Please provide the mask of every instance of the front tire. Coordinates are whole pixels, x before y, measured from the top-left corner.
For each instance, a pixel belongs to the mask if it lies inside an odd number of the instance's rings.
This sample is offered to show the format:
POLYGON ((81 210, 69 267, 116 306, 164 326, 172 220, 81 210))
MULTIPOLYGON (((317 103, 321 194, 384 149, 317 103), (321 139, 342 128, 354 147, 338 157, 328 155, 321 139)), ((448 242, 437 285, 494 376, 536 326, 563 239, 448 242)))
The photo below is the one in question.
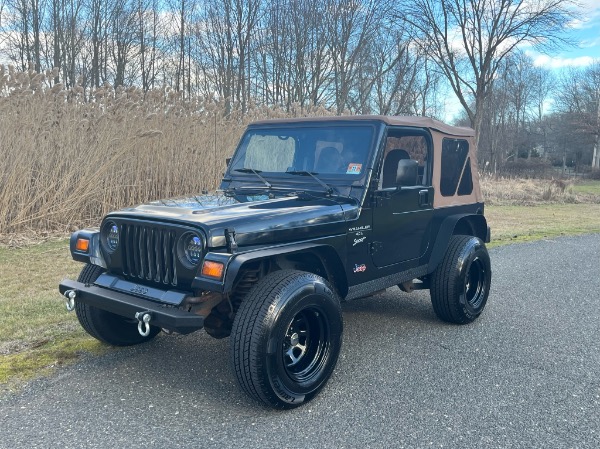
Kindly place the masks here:
POLYGON ((482 312, 487 302, 491 281, 491 267, 489 255, 484 243, 477 237, 461 235, 453 235, 450 241, 444 258, 432 275, 430 290, 432 304, 437 317, 444 321, 457 324, 466 324, 475 320, 482 312))
POLYGON ((269 274, 256 285, 242 302, 234 320, 231 337, 230 356, 234 372, 241 387, 249 396, 267 405, 277 408, 292 408, 310 400, 322 389, 334 370, 341 347, 343 324, 339 298, 326 280, 314 274, 295 270, 281 270, 269 274))
MULTIPOLYGON (((134 319, 129 320, 123 317, 81 302, 75 300, 75 311, 80 324, 89 335, 105 343, 115 346, 127 346, 139 344, 153 339, 161 330, 158 326, 150 326, 150 332, 148 336, 144 337, 140 335, 137 329, 137 323, 134 319)), ((92 284, 104 271, 101 267, 87 263, 78 277, 78 281, 87 284, 92 284)))

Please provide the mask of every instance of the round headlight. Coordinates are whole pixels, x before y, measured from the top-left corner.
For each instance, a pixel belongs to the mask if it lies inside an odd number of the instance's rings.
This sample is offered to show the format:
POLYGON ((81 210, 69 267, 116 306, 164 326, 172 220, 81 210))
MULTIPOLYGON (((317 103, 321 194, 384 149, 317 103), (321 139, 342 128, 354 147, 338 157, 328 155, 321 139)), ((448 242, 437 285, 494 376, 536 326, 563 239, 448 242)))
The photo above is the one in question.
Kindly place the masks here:
POLYGON ((199 264, 202 258, 202 251, 203 247, 201 238, 196 235, 190 234, 185 237, 184 246, 184 252, 187 260, 190 264, 195 266, 199 264))
POLYGON ((110 252, 114 252, 119 246, 120 234, 118 226, 113 222, 109 222, 104 226, 105 232, 106 246, 110 252))

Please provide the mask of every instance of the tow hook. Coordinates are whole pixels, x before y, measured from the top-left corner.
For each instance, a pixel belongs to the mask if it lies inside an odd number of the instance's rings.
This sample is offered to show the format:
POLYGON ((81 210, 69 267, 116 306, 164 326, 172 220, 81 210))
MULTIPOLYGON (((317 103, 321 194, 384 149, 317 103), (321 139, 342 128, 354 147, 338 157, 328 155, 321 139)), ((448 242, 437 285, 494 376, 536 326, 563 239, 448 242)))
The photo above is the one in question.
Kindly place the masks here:
POLYGON ((151 314, 146 311, 144 312, 136 312, 135 317, 138 321, 138 324, 137 328, 140 335, 144 337, 148 336, 150 333, 150 328, 151 314))
POLYGON ((66 303, 66 310, 70 312, 74 310, 75 306, 76 291, 74 290, 68 290, 64 292, 64 296, 67 298, 66 303))

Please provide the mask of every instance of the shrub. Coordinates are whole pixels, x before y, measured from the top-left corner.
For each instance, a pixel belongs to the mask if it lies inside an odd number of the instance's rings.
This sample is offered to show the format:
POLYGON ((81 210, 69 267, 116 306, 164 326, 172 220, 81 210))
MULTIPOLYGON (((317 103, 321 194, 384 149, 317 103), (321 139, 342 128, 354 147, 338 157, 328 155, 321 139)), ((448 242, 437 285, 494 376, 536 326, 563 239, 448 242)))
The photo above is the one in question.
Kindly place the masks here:
POLYGON ((594 168, 592 169, 591 169, 589 173, 586 174, 586 178, 594 180, 600 180, 600 169, 594 168))
POLYGON ((574 203, 579 201, 577 195, 572 191, 571 184, 561 180, 534 179, 481 176, 481 181, 482 193, 487 204, 512 205, 531 205, 544 202, 565 203, 574 203))
POLYGON ((549 161, 538 158, 524 159, 519 158, 514 161, 506 162, 502 168, 502 172, 503 176, 522 178, 552 178, 558 176, 559 172, 555 169, 549 161))

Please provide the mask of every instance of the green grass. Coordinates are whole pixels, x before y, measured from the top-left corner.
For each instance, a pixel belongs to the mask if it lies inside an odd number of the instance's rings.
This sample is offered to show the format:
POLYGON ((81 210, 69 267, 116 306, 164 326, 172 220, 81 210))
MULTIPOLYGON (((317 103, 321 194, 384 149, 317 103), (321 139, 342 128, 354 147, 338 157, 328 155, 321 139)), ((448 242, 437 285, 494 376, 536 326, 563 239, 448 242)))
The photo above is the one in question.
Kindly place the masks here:
POLYGON ((580 183, 574 184, 571 188, 573 192, 577 193, 581 193, 600 196, 600 181, 590 180, 580 183))
MULTIPOLYGON (((105 346, 88 336, 80 327, 74 313, 67 313, 63 301, 56 288, 63 277, 75 279, 83 265, 71 260, 66 239, 12 249, 0 246, 0 389, 10 389, 22 384, 26 380, 51 372, 54 367, 73 362, 83 352, 96 353, 105 350, 105 346)), ((492 229, 491 247, 518 242, 523 242, 568 235, 600 232, 600 204, 555 204, 534 206, 486 206, 486 216, 492 229)), ((600 188, 600 184, 593 183, 590 188, 600 188)))
POLYGON ((87 335, 80 327, 74 314, 67 312, 57 288, 59 281, 65 277, 76 278, 82 265, 71 260, 69 253, 67 240, 61 240, 32 245, 16 249, 0 247, 0 385, 8 388, 22 381, 36 376, 55 366, 74 360, 81 351, 99 351, 102 345, 87 335))
POLYGON ((489 247, 493 247, 511 243, 524 242, 569 235, 575 235, 600 232, 600 204, 545 204, 534 206, 486 206, 485 214, 492 231, 492 241, 489 247))

